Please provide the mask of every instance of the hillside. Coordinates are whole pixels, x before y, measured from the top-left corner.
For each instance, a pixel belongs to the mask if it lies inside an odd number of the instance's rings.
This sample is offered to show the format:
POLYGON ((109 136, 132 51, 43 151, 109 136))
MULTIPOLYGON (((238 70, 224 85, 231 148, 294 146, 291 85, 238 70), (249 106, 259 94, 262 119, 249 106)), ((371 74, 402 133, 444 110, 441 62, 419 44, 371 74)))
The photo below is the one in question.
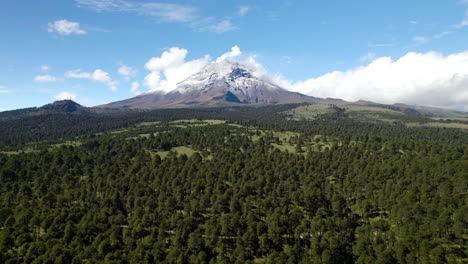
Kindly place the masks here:
MULTIPOLYGON (((404 122, 392 122, 354 118, 352 113, 365 111, 357 116, 367 116, 370 109, 351 106, 345 109, 326 105, 276 105, 263 107, 237 107, 159 110, 102 115, 53 114, 0 122, 1 131, 6 127, 10 131, 0 137, 4 148, 23 147, 16 150, 0 152, 0 198, 2 205, 0 212, 0 262, 7 263, 57 262, 62 263, 211 263, 419 263, 428 261, 462 263, 468 258, 464 249, 466 241, 466 180, 468 153, 468 135, 464 129, 406 126, 404 122), (292 113, 303 113, 305 108, 323 109, 324 113, 294 121, 292 113), (37 130, 14 130, 34 123, 37 130)), ((405 116, 379 107, 380 113, 405 116)))

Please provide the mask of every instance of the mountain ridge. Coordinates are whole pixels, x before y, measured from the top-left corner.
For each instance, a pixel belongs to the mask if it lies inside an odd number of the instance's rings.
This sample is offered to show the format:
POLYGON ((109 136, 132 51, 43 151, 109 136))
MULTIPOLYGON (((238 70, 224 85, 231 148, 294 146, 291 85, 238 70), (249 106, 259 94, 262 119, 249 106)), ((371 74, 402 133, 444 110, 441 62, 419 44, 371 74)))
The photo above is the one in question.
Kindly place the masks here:
POLYGON ((309 96, 299 93, 290 91, 257 77, 245 66, 238 62, 232 61, 224 61, 207 64, 201 71, 190 76, 177 84, 176 88, 168 92, 153 92, 147 93, 128 99, 98 106, 104 108, 137 108, 148 109, 165 108, 194 107, 224 106, 231 105, 260 105, 277 104, 300 103, 326 103, 339 105, 349 103, 339 99, 325 99, 309 96))

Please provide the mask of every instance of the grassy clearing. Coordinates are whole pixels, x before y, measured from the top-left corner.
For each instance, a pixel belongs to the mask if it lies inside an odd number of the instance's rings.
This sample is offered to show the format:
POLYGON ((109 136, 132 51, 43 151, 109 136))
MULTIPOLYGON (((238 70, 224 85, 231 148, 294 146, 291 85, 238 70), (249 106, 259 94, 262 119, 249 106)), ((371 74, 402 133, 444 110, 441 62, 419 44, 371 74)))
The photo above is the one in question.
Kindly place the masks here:
MULTIPOLYGON (((380 121, 391 122, 399 120, 406 115, 405 114, 394 110, 384 108, 356 105, 348 105, 344 106, 340 106, 340 108, 344 109, 346 114, 348 114, 351 118, 364 121, 380 121)), ((297 120, 312 120, 318 118, 323 115, 327 114, 331 114, 336 113, 337 109, 330 105, 324 104, 314 104, 312 105, 302 106, 285 112, 289 117, 290 119, 297 120)))
POLYGON ((468 122, 468 117, 431 117, 429 118, 437 121, 453 120, 457 121, 461 121, 468 122))
POLYGON ((139 123, 134 126, 138 127, 140 127, 149 126, 158 125, 162 122, 158 121, 154 121, 156 122, 145 122, 139 123))
POLYGON ((280 138, 281 141, 286 142, 284 141, 289 141, 291 137, 296 137, 300 135, 300 133, 293 132, 287 131, 283 131, 285 132, 273 132, 274 136, 280 138))
POLYGON ((308 120, 312 120, 317 118, 321 115, 329 113, 334 113, 335 111, 330 105, 324 104, 315 104, 311 105, 301 106, 290 110, 283 113, 288 114, 286 115, 291 116, 290 119, 295 120, 301 120, 305 119, 308 120))
POLYGON ((0 151, 1 154, 12 155, 18 154, 22 152, 20 151, 0 151))
POLYGON ((227 122, 224 120, 200 120, 192 119, 190 120, 179 120, 170 122, 170 125, 178 127, 186 127, 199 126, 216 125, 220 124, 224 124, 227 122))
POLYGON ((63 146, 72 146, 74 147, 82 145, 82 142, 80 141, 66 141, 64 142, 51 145, 52 148, 56 147, 57 148, 63 146))
POLYGON ((1 154, 12 155, 20 154, 21 153, 25 153, 38 152, 40 151, 30 148, 26 148, 22 150, 12 151, 0 151, 1 154))
POLYGON ((433 122, 429 123, 408 123, 407 126, 410 127, 432 127, 449 128, 453 128, 464 129, 468 130, 468 124, 454 123, 446 123, 433 122))
POLYGON ((175 147, 168 151, 148 151, 150 152, 152 156, 158 155, 162 158, 160 159, 165 159, 168 155, 170 152, 174 152, 178 154, 179 155, 184 155, 184 154, 190 157, 195 153, 199 153, 200 152, 194 149, 190 146, 177 146, 179 147, 175 147))
POLYGON ((356 105, 348 105, 343 107, 345 109, 345 113, 349 115, 350 117, 358 120, 369 121, 375 121, 392 122, 396 121, 401 120, 401 118, 406 116, 404 113, 394 110, 384 108, 356 105))
POLYGON ((398 111, 393 110, 385 108, 378 107, 374 107, 357 105, 347 105, 343 107, 341 107, 345 109, 347 113, 356 112, 360 112, 379 113, 386 113, 398 115, 404 115, 404 114, 398 111))
POLYGON ((296 147, 292 145, 288 144, 280 144, 282 145, 275 143, 270 144, 281 151, 287 151, 291 153, 296 153, 296 147))

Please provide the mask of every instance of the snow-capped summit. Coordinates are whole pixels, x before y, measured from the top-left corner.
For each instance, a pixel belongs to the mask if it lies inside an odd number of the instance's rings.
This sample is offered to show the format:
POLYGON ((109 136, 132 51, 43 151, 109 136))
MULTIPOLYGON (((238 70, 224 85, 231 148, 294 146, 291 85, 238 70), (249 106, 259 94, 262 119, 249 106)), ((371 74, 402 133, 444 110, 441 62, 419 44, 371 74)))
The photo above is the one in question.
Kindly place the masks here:
POLYGON ((103 107, 149 108, 164 108, 183 107, 206 106, 216 106, 242 104, 277 104, 311 102, 316 102, 320 99, 289 91, 259 78, 255 77, 248 67, 239 62, 230 60, 224 60, 217 62, 213 62, 207 65, 197 73, 178 83, 176 89, 166 93, 146 93, 136 97, 106 105, 103 107))
POLYGON ((177 84, 177 87, 175 91, 182 93, 193 92, 198 90, 200 91, 207 92, 214 89, 220 89, 226 92, 230 92, 245 99, 257 96, 258 89, 279 90, 284 90, 277 86, 260 79, 254 77, 247 67, 238 62, 226 60, 219 62, 214 62, 207 65, 199 72, 191 76, 185 80, 177 84))

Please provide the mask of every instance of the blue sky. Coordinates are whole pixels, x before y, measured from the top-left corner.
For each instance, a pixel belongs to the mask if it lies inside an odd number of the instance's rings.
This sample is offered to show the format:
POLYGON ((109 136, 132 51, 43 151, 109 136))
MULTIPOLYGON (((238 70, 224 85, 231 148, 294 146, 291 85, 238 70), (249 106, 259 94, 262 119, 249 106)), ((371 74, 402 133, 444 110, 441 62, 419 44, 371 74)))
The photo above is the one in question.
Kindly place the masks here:
POLYGON ((468 111, 468 0, 426 1, 421 0, 403 1, 341 0, 321 1, 277 1, 273 0, 243 1, 189 0, 184 1, 122 0, 6 0, 0 3, 0 30, 3 36, 0 45, 0 111, 42 105, 61 98, 72 98, 83 105, 92 106, 131 97, 138 93, 157 90, 165 80, 178 79, 227 52, 234 59, 253 63, 258 69, 258 74, 288 89, 322 97, 335 97, 350 100, 366 99, 386 103, 402 102, 435 106, 468 111), (160 67, 148 67, 148 62, 152 59, 175 59, 160 67), (233 46, 240 51, 232 54, 233 46))

